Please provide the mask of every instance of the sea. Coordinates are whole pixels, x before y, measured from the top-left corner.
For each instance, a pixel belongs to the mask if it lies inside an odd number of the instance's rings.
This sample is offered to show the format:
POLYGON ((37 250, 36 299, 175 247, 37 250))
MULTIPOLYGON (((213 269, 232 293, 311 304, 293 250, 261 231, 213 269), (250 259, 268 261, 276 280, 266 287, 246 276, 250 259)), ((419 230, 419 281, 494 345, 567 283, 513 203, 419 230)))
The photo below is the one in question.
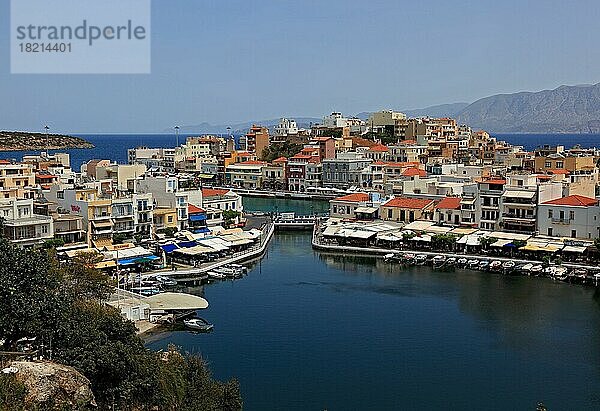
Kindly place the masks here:
MULTIPOLYGON (((275 235, 264 257, 252 263, 248 275, 240 280, 219 282, 185 290, 206 297, 210 307, 198 314, 216 326, 210 334, 196 334, 185 331, 164 330, 147 338, 147 347, 160 351, 172 343, 189 353, 197 353, 206 360, 217 379, 238 378, 246 411, 294 410, 534 410, 540 401, 551 411, 600 409, 600 292, 597 288, 572 285, 547 279, 499 275, 466 270, 435 271, 427 267, 404 268, 373 257, 313 251, 309 232, 280 232, 275 235)), ((83 135, 97 147, 87 150, 69 150, 74 168, 93 158, 104 158, 126 163, 128 147, 173 147, 175 139, 173 135, 83 135)), ((531 149, 542 144, 589 147, 600 146, 600 135, 497 135, 499 139, 531 149)), ((327 203, 244 198, 245 209, 260 211, 292 211, 302 214, 325 207, 327 203)), ((19 159, 24 153, 3 153, 0 157, 19 159)))

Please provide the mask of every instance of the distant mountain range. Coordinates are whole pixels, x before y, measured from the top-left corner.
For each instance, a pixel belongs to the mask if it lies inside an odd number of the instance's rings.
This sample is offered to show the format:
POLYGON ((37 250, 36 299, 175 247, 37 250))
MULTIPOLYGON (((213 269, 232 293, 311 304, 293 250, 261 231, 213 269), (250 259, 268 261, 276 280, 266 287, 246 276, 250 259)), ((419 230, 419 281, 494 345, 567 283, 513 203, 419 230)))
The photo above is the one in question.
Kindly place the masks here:
POLYGON ((593 85, 561 86, 553 90, 547 90, 536 92, 523 92, 511 94, 500 94, 480 99, 469 105, 456 114, 458 122, 468 124, 474 128, 487 130, 493 132, 518 133, 600 133, 600 83, 593 85))
MULTIPOLYGON (((437 105, 419 109, 400 110, 410 117, 454 117, 462 124, 467 124, 474 128, 499 133, 600 133, 600 83, 592 85, 562 86, 555 89, 536 92, 522 92, 510 94, 500 94, 480 99, 472 103, 454 103, 437 105)), ((208 123, 181 127, 182 134, 203 133, 227 133, 227 125, 212 125, 208 123)), ((252 124, 259 124, 273 129, 279 123, 278 119, 245 122, 230 125, 233 134, 245 134, 252 124)), ((300 128, 308 128, 313 123, 319 123, 323 119, 312 117, 291 117, 296 120, 300 128)), ((364 120, 368 119, 370 112, 362 112, 354 115, 364 120)))

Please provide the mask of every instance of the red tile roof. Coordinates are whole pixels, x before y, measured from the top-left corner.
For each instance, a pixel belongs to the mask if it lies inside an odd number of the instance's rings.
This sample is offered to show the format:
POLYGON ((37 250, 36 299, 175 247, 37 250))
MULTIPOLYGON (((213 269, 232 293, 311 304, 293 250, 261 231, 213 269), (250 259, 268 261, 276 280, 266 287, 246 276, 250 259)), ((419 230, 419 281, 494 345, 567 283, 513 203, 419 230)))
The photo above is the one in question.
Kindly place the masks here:
POLYGON ((273 160, 273 163, 286 162, 289 160, 287 158, 282 156, 283 157, 276 158, 278 159, 273 160))
POLYGON ((577 195, 573 195, 565 197, 545 202, 543 204, 553 205, 574 206, 578 206, 582 207, 593 206, 598 204, 598 200, 591 198, 583 196, 577 195))
POLYGON ((549 169, 548 172, 552 174, 562 174, 567 175, 571 173, 568 170, 564 169, 549 169))
POLYGON ((43 180, 46 179, 53 179, 57 177, 55 175, 43 174, 36 174, 36 178, 43 180))
POLYGON ((196 206, 192 204, 188 204, 188 214, 204 213, 205 211, 205 210, 196 206))
POLYGON ((336 198, 334 201, 339 201, 358 202, 365 202, 369 200, 369 195, 365 193, 355 193, 351 194, 336 198))
POLYGON ((205 197, 225 196, 230 190, 224 189, 219 189, 203 188, 202 191, 202 196, 205 197))
POLYGON ((422 209, 433 203, 433 200, 426 199, 412 198, 396 197, 383 204, 383 206, 388 207, 394 207, 410 209, 422 209))
POLYGON ((440 209, 460 209, 461 198, 457 197, 446 197, 440 201, 435 208, 440 209))
POLYGON ((236 164, 243 165, 265 165, 266 163, 266 162, 254 160, 248 160, 250 161, 241 162, 236 164))
POLYGON ((389 150, 387 146, 380 144, 378 144, 371 147, 370 147, 368 151, 377 152, 388 152, 389 150))
POLYGON ((428 173, 424 170, 419 169, 415 167, 410 167, 405 170, 400 174, 403 176, 407 176, 411 177, 415 176, 426 177, 428 173))

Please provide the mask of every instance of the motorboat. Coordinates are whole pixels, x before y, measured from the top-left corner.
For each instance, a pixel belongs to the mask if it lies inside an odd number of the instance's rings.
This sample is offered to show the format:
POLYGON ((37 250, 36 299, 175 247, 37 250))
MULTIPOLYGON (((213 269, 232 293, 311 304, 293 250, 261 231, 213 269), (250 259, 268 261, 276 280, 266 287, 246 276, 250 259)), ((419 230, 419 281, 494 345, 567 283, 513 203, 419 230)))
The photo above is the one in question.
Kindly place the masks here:
POLYGON ((418 254, 415 258, 415 263, 418 265, 425 265, 427 262, 427 255, 423 254, 418 254))
POLYGON ((411 265, 415 263, 415 255, 411 253, 407 253, 403 255, 402 258, 405 264, 411 265))
POLYGON ((481 270, 484 271, 488 269, 490 264, 489 261, 485 260, 481 260, 479 263, 478 267, 480 271, 481 270))
POLYGON ((514 261, 510 260, 507 261, 506 261, 502 264, 502 268, 506 271, 512 271, 515 267, 516 265, 514 261))
POLYGON ((237 264, 232 264, 234 263, 227 265, 233 269, 243 272, 243 273, 247 273, 249 268, 243 265, 237 264))
POLYGON ((540 275, 540 274, 543 270, 543 266, 538 264, 539 265, 533 265, 535 266, 531 267, 531 273, 535 275, 540 275))
POLYGON ((383 256, 384 260, 390 262, 394 260, 395 258, 395 254, 393 253, 389 253, 383 256))
POLYGON ((473 259, 468 261, 468 268, 473 269, 477 269, 479 265, 479 261, 475 259, 473 259))
POLYGON ((520 267, 520 270, 529 275, 531 274, 531 271, 533 267, 533 264, 529 263, 526 264, 520 267))
POLYGON ((469 261, 465 258, 459 258, 457 261, 457 265, 462 266, 466 266, 468 262, 469 261))
POLYGON ((442 255, 438 255, 434 257, 433 256, 432 263, 433 267, 437 267, 438 268, 444 266, 444 265, 446 261, 446 257, 442 255))
POLYGON ((498 260, 494 260, 496 261, 492 261, 489 266, 490 270, 495 271, 500 271, 502 268, 502 262, 498 260))
POLYGON ((203 319, 198 317, 195 318, 187 319, 183 321, 184 325, 188 328, 194 331, 203 332, 207 332, 212 330, 214 326, 214 325, 203 319))
POLYGON ((158 275, 157 274, 156 279, 163 287, 172 287, 177 286, 177 282, 172 278, 168 276, 164 275, 158 275))
POLYGON ((457 261, 457 259, 453 257, 451 257, 446 260, 446 265, 450 267, 452 267, 456 265, 457 261))
POLYGON ((223 280, 227 278, 227 275, 214 271, 210 271, 206 274, 208 275, 210 279, 223 280))
POLYGON ((568 278, 568 269, 565 267, 555 267, 555 268, 552 274, 553 278, 557 280, 564 281, 568 278))
POLYGON ((134 293, 139 294, 143 296, 150 296, 158 294, 161 292, 160 288, 153 286, 139 286, 137 287, 131 287, 130 291, 134 293))

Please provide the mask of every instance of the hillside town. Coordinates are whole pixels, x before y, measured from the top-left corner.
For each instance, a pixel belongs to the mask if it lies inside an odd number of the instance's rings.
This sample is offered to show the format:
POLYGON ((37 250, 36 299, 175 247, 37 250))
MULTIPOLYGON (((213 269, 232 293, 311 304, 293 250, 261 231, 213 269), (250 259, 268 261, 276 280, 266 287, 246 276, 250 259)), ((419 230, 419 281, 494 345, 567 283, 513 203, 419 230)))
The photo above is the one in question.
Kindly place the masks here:
POLYGON ((309 128, 299 128, 293 119, 282 118, 274 131, 256 124, 237 140, 231 135, 208 135, 188 137, 174 148, 129 148, 127 164, 118 164, 110 159, 92 159, 74 171, 67 153, 27 155, 20 162, 0 161, 0 216, 4 221, 4 236, 17 245, 30 246, 57 241, 58 250, 66 253, 94 249, 105 254, 98 267, 114 268, 114 250, 121 249, 127 265, 159 259, 163 266, 178 260, 193 264, 191 255, 206 254, 205 261, 225 249, 239 250, 253 243, 260 234, 243 230, 245 219, 241 194, 329 198, 329 219, 342 225, 376 221, 392 224, 384 234, 411 230, 416 233, 450 233, 473 237, 486 236, 501 240, 500 247, 518 239, 533 251, 568 250, 577 254, 598 253, 593 240, 600 238, 600 207, 598 197, 600 151, 596 149, 541 146, 532 151, 500 141, 481 130, 474 131, 450 118, 408 118, 402 113, 389 110, 371 114, 368 120, 345 117, 336 111, 309 128), (184 248, 201 247, 188 252, 184 248), (209 239, 220 238, 219 244, 209 239))

